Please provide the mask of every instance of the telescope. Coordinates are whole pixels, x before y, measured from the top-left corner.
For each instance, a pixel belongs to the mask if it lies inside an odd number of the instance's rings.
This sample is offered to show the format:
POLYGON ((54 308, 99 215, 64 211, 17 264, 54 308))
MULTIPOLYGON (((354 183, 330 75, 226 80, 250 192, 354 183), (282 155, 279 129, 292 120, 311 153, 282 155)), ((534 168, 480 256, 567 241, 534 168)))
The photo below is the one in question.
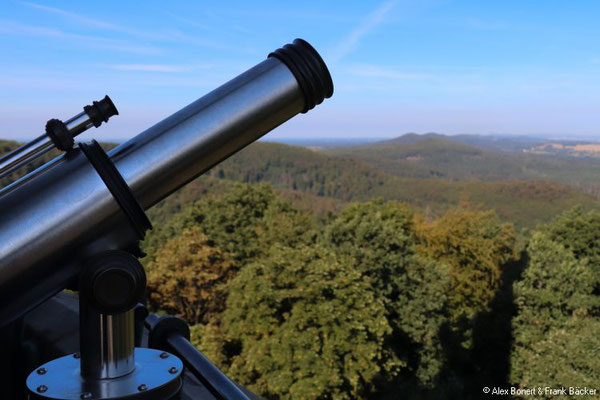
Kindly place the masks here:
POLYGON ((227 377, 189 342, 189 326, 180 319, 170 316, 149 315, 145 305, 146 277, 139 259, 143 255, 138 246, 151 224, 144 211, 214 166, 297 114, 307 112, 333 95, 333 84, 327 66, 314 48, 301 38, 272 52, 260 63, 107 153, 96 141, 75 144, 74 137, 92 126, 96 127, 118 113, 109 96, 84 108, 83 112, 66 121, 49 120, 45 134, 0 159, 0 178, 55 148, 65 153, 0 190, 0 398, 7 399, 243 399, 258 397, 227 377), (77 297, 65 289, 79 292, 77 297))

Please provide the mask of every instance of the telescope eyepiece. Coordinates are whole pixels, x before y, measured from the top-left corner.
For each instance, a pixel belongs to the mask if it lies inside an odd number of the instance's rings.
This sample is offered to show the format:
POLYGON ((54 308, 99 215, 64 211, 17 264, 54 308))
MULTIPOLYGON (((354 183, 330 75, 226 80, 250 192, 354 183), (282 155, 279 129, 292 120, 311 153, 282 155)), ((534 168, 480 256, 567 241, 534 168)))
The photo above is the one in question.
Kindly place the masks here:
POLYGON ((322 103, 325 98, 330 98, 333 94, 333 82, 329 71, 325 63, 319 54, 309 43, 302 39, 297 38, 291 44, 287 44, 280 48, 269 54, 268 57, 275 57, 286 65, 294 75, 303 93, 305 101, 305 106, 302 113, 306 113, 317 105, 322 103))
POLYGON ((95 127, 99 127, 103 122, 107 122, 109 118, 115 115, 119 114, 116 107, 107 94, 102 100, 97 101, 93 101, 92 105, 88 105, 84 107, 84 111, 89 117, 91 121, 95 127))

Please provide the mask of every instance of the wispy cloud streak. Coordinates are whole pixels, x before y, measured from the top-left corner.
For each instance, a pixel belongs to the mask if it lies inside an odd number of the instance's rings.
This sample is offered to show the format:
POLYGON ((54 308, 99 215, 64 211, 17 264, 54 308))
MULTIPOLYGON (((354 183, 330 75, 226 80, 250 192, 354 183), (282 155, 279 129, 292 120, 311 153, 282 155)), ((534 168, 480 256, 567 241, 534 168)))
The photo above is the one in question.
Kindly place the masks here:
POLYGON ((35 26, 17 23, 9 20, 4 20, 0 19, 0 33, 47 38, 55 38, 71 40, 81 43, 88 47, 102 48, 117 51, 141 54, 161 54, 165 52, 162 49, 154 46, 147 46, 129 43, 117 40, 90 35, 85 35, 66 32, 60 29, 35 26))
POLYGON ((28 7, 37 9, 57 15, 60 15, 73 21, 89 27, 97 28, 102 30, 122 33, 138 37, 154 39, 162 38, 164 36, 128 28, 92 18, 58 8, 39 4, 30 2, 21 2, 19 3, 28 7))
POLYGON ((108 68, 121 71, 149 72, 161 72, 168 73, 179 72, 183 72, 191 70, 192 68, 188 66, 167 65, 157 64, 120 64, 116 65, 110 65, 108 68))
POLYGON ((396 6, 396 0, 389 0, 382 3, 371 13, 348 35, 342 39, 334 50, 331 58, 332 62, 337 62, 354 51, 358 46, 362 38, 369 32, 382 23, 389 12, 396 6))
POLYGON ((32 2, 23 1, 19 4, 32 8, 38 9, 53 14, 58 15, 85 26, 95 28, 109 32, 119 33, 142 39, 150 39, 156 41, 185 43, 203 47, 223 49, 228 48, 212 40, 202 38, 195 36, 190 36, 176 30, 174 31, 159 33, 135 29, 92 18, 69 11, 32 2))
POLYGON ((433 76, 429 74, 405 72, 397 68, 366 64, 361 64, 357 65, 352 65, 345 69, 346 74, 362 77, 387 79, 400 80, 411 80, 432 78, 433 76))
POLYGON ((170 12, 169 12, 164 13, 173 19, 184 23, 185 23, 194 27, 200 28, 208 31, 213 30, 213 28, 207 24, 198 22, 197 20, 184 17, 181 16, 170 12))

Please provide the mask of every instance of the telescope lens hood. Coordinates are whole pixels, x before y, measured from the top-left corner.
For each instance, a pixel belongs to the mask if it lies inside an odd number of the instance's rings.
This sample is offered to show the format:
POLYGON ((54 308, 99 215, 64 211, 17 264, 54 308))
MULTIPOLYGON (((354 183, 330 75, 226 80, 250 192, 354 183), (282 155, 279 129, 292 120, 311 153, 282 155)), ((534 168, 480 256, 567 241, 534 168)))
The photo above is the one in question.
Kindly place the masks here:
POLYGON ((305 113, 324 101, 324 99, 332 96, 333 92, 333 84, 331 76, 325 63, 316 50, 307 42, 302 39, 295 39, 292 44, 287 44, 280 48, 269 54, 268 57, 275 57, 286 65, 294 75, 304 95, 305 101, 305 106, 302 112, 305 113))

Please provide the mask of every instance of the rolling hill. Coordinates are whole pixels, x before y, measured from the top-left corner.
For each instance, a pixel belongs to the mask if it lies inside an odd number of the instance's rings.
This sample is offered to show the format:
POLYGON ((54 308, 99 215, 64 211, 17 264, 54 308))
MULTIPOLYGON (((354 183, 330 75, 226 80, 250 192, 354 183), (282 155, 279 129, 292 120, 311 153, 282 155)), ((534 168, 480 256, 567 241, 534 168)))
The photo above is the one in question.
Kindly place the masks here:
POLYGON ((471 135, 445 136, 437 134, 422 135, 408 134, 395 139, 360 146, 336 148, 328 150, 328 154, 359 159, 390 174, 402 177, 423 178, 441 178, 458 181, 484 181, 545 180, 566 184, 578 190, 597 196, 600 192, 600 159, 589 157, 575 157, 556 154, 547 155, 533 154, 523 151, 537 145, 533 139, 510 138, 506 139, 480 137, 471 135), (465 143, 479 143, 480 147, 465 143))
MULTIPOLYGON (((600 204, 594 197, 583 193, 565 184, 540 180, 522 180, 487 182, 479 180, 460 181, 456 180, 401 176, 393 174, 357 157, 335 155, 282 144, 258 142, 245 149, 207 173, 213 177, 250 183, 269 182, 277 188, 303 192, 320 197, 327 197, 345 201, 362 201, 377 197, 409 203, 436 215, 462 202, 483 209, 495 209, 500 216, 521 226, 533 226, 538 223, 547 221, 558 213, 579 204, 586 208, 597 208, 600 204)), ((477 157, 482 151, 456 144, 444 149, 445 144, 433 139, 437 144, 432 151, 438 158, 441 153, 449 165, 462 162, 454 160, 459 154, 464 157, 477 157)), ((494 155, 498 161, 508 167, 500 155, 494 155)))

